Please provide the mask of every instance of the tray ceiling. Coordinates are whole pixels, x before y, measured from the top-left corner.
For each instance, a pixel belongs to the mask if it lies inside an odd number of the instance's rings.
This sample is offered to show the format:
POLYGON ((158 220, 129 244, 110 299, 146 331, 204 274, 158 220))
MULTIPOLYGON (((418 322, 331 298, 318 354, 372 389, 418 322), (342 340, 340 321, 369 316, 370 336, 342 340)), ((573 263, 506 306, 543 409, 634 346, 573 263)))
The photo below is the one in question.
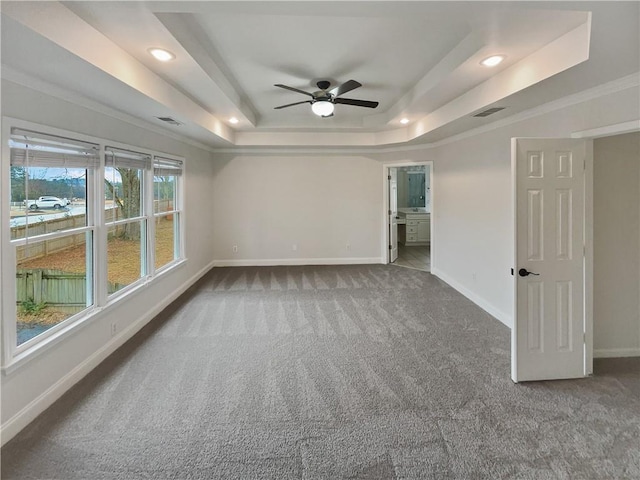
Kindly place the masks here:
POLYGON ((170 116, 183 124, 174 130, 212 146, 290 146, 323 145, 371 147, 438 140, 437 132, 458 133, 536 105, 530 93, 550 82, 551 100, 638 71, 638 3, 601 3, 444 2, 79 2, 2 2, 2 64, 9 72, 35 77, 125 113, 156 123, 157 116, 170 116), (275 111, 274 106, 305 100, 305 96, 272 86, 277 82, 311 92, 322 78, 338 84, 353 78, 364 85, 345 96, 381 102, 376 110, 338 105, 332 118, 314 116, 307 104, 275 111), (604 54, 589 45, 594 40, 611 44, 606 35, 631 37, 617 46, 606 72, 589 64, 604 54), (163 47, 176 55, 175 60, 161 64, 148 54, 149 47, 163 47), (496 53, 507 55, 503 64, 491 69, 479 65, 483 58, 496 53), (470 116, 490 106, 507 107, 499 113, 484 119, 470 116), (553 78, 563 75, 569 81, 562 89, 553 78), (236 126, 228 121, 232 116, 240 120, 236 126), (400 124, 401 117, 410 120, 407 126, 400 124))

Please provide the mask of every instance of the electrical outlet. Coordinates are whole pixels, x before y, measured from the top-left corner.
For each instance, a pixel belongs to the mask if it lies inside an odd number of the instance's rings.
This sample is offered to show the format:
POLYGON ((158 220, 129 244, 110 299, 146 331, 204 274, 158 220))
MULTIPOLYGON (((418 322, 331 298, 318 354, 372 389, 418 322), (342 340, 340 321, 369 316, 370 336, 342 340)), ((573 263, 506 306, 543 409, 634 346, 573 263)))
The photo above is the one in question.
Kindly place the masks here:
POLYGON ((476 272, 472 273, 472 278, 474 282, 477 280, 476 273, 474 273, 476 272))
POLYGON ((295 251, 297 251, 298 246, 296 245, 298 244, 293 244, 292 246, 292 250, 295 251))
POLYGON ((111 326, 111 336, 115 336, 117 332, 117 323, 112 323, 111 326))
POLYGON ((351 250, 351 246, 350 243, 347 243, 346 246, 346 250, 349 251, 351 250))
POLYGON ((233 245, 232 249, 233 251, 233 253, 238 253, 238 247, 237 245, 233 245))

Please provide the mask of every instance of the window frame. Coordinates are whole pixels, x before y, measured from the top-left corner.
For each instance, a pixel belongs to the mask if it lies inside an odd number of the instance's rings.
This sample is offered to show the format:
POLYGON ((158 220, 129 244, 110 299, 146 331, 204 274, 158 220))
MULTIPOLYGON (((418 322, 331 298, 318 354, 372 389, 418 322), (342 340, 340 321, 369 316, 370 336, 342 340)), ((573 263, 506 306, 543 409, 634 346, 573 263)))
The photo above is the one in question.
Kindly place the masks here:
MULTIPOLYGON (((100 151, 99 149, 97 166, 86 168, 86 188, 87 204, 85 226, 37 235, 33 237, 26 236, 22 238, 11 240, 10 213, 3 209, 4 228, 8 231, 2 240, 3 266, 2 281, 3 285, 2 296, 3 313, 2 318, 3 352, 3 365, 33 349, 86 316, 91 315, 96 308, 96 280, 97 276, 95 246, 97 231, 95 211, 88 206, 94 205, 95 191, 98 180, 97 173, 100 169, 100 151), (17 340, 16 267, 17 249, 21 246, 77 235, 82 233, 86 234, 86 239, 91 239, 91 243, 86 244, 90 250, 86 255, 91 258, 87 263, 87 289, 87 298, 91 298, 91 304, 79 312, 72 315, 38 335, 18 345, 17 340)), ((54 128, 44 128, 32 123, 13 120, 3 117, 2 142, 3 140, 2 159, 3 191, 11 192, 11 166, 9 141, 12 129, 30 131, 37 135, 39 134, 59 137, 71 140, 99 145, 93 138, 54 128), (4 190, 6 176, 9 189, 4 190)))
POLYGON ((6 375, 54 345, 101 314, 155 280, 160 275, 187 261, 184 250, 185 224, 182 195, 186 160, 182 157, 150 149, 10 117, 3 116, 0 136, 2 140, 0 170, 0 189, 5 197, 1 203, 0 219, 3 223, 2 231, 0 259, 2 287, 0 298, 2 349, 1 368, 6 375), (39 134, 56 136, 99 145, 99 165, 95 168, 87 169, 87 220, 85 226, 41 235, 36 237, 11 240, 10 210, 11 186, 11 168, 9 140, 13 128, 28 130, 39 134), (85 232, 92 235, 91 264, 93 277, 91 283, 92 305, 17 346, 16 259, 16 252, 19 245, 79 234, 85 232), (146 233, 143 248, 147 250, 141 261, 146 263, 146 274, 137 280, 110 295, 107 291, 107 236, 109 227, 114 223, 106 223, 104 203, 105 195, 105 163, 107 146, 141 153, 150 157, 152 169, 143 171, 141 182, 142 216, 116 222, 121 223, 146 220, 146 233), (182 178, 176 177, 176 204, 174 208, 178 217, 179 237, 174 238, 174 260, 161 268, 155 270, 155 217, 153 209, 154 194, 153 187, 153 163, 156 156, 182 162, 182 178))
POLYGON ((151 187, 152 191, 151 198, 152 204, 150 212, 152 220, 149 230, 149 235, 153 235, 153 241, 154 241, 150 267, 154 273, 160 273, 170 268, 184 258, 184 233, 183 190, 182 185, 185 172, 185 162, 182 158, 162 154, 164 155, 154 155, 152 164, 151 181, 151 187), (155 212, 155 173, 156 161, 162 161, 162 160, 179 163, 180 165, 180 171, 177 175, 173 175, 175 178, 173 197, 173 209, 169 211, 155 212), (156 219, 170 215, 177 217, 178 221, 174 223, 174 256, 173 260, 157 268, 155 255, 156 223, 156 219))
MULTIPOLYGON (((152 172, 153 158, 153 153, 141 148, 132 147, 124 148, 110 143, 104 146, 105 152, 104 156, 103 183, 103 188, 106 181, 106 168, 118 168, 114 165, 107 165, 107 151, 111 150, 124 151, 134 154, 148 156, 148 164, 145 166, 143 161, 138 162, 140 168, 134 167, 141 171, 140 186, 140 210, 139 215, 132 217, 106 222, 106 215, 103 223, 105 239, 107 249, 104 251, 106 260, 105 267, 105 274, 107 277, 105 281, 106 295, 106 302, 109 303, 114 299, 134 289, 139 285, 146 282, 152 274, 149 267, 150 255, 150 251, 153 246, 149 233, 150 214, 148 198, 150 194, 148 187, 150 172, 152 172), (140 240, 141 256, 140 260, 141 264, 141 274, 139 278, 118 290, 110 294, 108 292, 108 237, 110 228, 133 223, 141 223, 141 228, 142 236, 140 240)), ((105 213, 104 203, 101 204, 105 213)))

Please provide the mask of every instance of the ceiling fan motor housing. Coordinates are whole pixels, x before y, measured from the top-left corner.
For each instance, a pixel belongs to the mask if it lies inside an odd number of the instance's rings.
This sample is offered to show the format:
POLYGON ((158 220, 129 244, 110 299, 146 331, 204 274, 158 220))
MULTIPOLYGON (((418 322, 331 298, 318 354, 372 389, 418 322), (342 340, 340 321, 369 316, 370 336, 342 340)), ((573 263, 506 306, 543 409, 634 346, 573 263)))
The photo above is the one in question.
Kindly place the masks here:
POLYGON ((316 84, 318 88, 324 91, 326 91, 329 87, 331 85, 329 81, 323 80, 322 81, 318 81, 316 84))
POLYGON ((313 98, 312 103, 314 103, 318 101, 325 101, 332 102, 333 97, 329 94, 325 92, 315 92, 313 98))

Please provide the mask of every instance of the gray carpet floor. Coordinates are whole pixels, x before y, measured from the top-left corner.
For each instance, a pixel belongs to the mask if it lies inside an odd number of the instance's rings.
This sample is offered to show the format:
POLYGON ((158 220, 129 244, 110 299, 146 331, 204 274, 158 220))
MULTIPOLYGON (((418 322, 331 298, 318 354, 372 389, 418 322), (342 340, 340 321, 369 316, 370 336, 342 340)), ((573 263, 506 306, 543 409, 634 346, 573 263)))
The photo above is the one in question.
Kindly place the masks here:
POLYGON ((594 378, 513 385, 509 376, 509 329, 427 272, 391 266, 353 266, 216 268, 6 445, 2 452, 2 479, 396 479, 640 479, 640 362, 636 359, 602 363, 594 378))

